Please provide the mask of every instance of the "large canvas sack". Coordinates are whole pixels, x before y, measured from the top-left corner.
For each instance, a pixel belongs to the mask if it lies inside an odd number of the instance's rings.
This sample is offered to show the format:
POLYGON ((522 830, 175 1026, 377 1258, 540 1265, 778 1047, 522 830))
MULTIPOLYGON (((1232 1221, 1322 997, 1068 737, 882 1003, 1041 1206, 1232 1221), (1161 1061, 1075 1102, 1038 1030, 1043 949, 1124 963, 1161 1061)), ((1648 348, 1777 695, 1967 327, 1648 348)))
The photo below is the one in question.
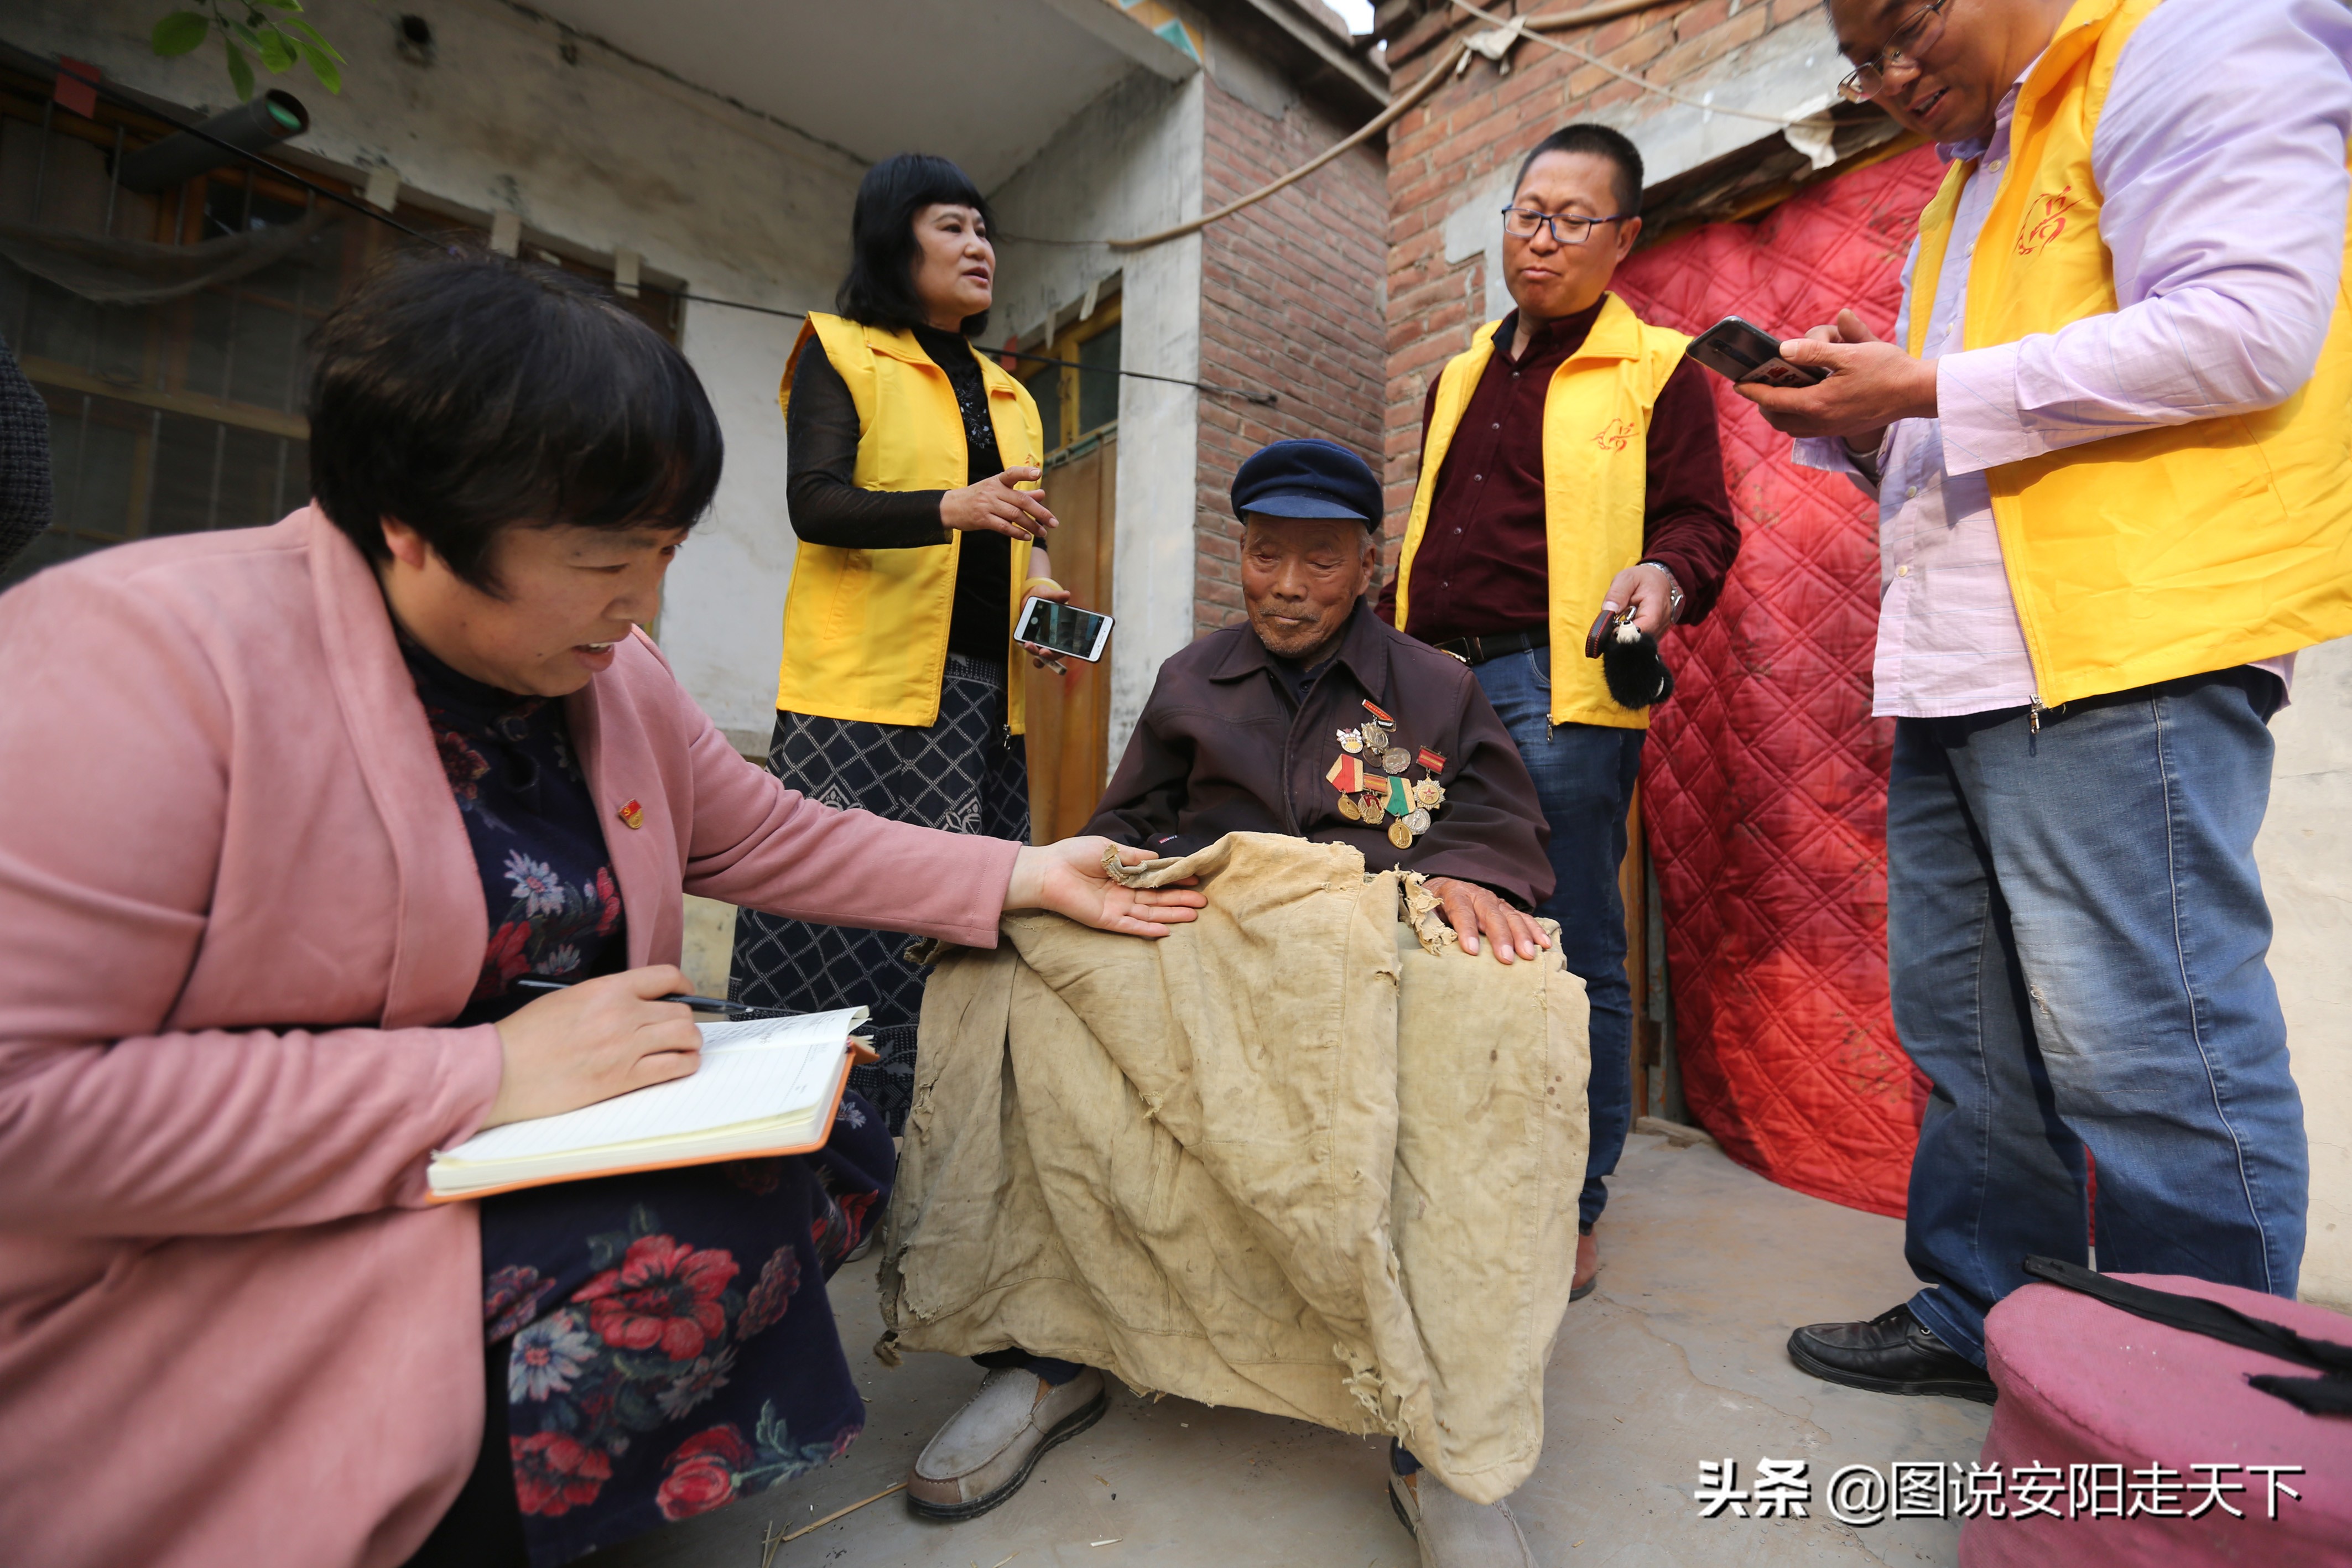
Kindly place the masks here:
POLYGON ((1210 901, 1200 920, 1157 942, 1109 936, 1046 914, 1007 917, 1000 948, 945 954, 924 997, 915 1089, 881 1270, 887 1349, 972 1354, 1012 1345, 1108 1369, 1134 1387, 1399 1437, 1452 1489, 1480 1502, 1505 1497, 1531 1471, 1542 1444, 1542 1375, 1570 1287, 1586 1142, 1587 1009, 1581 984, 1551 954, 1511 967, 1461 952, 1418 876, 1367 873, 1352 848, 1243 833, 1192 856, 1125 873, 1150 885, 1196 876, 1210 901))

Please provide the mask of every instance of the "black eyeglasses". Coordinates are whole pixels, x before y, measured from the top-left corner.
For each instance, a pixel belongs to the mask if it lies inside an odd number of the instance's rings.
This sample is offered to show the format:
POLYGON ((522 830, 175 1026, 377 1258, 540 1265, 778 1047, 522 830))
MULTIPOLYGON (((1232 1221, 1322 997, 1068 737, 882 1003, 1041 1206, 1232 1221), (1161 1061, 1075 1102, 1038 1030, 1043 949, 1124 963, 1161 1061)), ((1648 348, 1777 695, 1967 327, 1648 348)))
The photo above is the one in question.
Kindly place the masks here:
POLYGON ((1864 102, 1883 93, 1889 85, 1889 74, 1900 70, 1907 77, 1918 74, 1924 54, 1935 47, 1944 28, 1944 12, 1952 0, 1933 0, 1912 13, 1896 26, 1886 46, 1841 80, 1837 89, 1842 99, 1853 103, 1864 102))
POLYGON ((1637 214, 1622 214, 1597 217, 1565 214, 1551 214, 1507 206, 1503 211, 1505 234, 1518 238, 1531 238, 1541 229, 1548 229, 1556 244, 1573 246, 1586 244, 1595 225, 1629 221, 1637 214))

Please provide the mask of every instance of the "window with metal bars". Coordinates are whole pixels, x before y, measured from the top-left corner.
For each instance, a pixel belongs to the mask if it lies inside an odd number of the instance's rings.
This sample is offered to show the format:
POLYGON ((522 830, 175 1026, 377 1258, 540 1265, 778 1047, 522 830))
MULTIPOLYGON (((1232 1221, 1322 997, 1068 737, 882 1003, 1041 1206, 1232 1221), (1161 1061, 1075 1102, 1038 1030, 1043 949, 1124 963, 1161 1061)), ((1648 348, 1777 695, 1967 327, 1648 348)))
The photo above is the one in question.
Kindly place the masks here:
MULTIPOLYGON (((274 522, 309 497, 306 337, 313 325, 378 257, 407 241, 399 232, 330 205, 333 218, 268 267, 156 305, 97 304, 0 256, 0 329, 48 406, 57 507, 53 524, 0 578, 2 587, 57 561, 134 538, 274 522)), ((122 156, 172 132, 162 120, 102 102, 94 120, 55 105, 45 82, 0 71, 0 217, 36 231, 175 245, 300 224, 320 199, 298 185, 237 162, 151 196, 123 189, 114 176, 122 156)), ((479 225, 404 200, 394 215, 422 232, 483 235, 479 225)), ((674 340, 677 300, 651 293, 625 303, 674 340)), ((609 282, 610 269, 534 247, 534 258, 609 282)), ((354 187, 305 171, 306 177, 341 191, 354 187)))

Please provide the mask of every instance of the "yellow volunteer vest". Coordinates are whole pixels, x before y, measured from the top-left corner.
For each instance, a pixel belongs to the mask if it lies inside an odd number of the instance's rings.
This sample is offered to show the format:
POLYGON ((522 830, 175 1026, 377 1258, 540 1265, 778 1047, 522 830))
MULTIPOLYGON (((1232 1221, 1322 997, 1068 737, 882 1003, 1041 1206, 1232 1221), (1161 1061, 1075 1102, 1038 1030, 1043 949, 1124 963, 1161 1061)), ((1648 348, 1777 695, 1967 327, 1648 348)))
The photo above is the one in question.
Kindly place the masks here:
MULTIPOLYGON (((1624 707, 1610 696, 1599 661, 1584 657, 1585 635, 1615 575, 1642 559, 1646 494, 1646 434, 1656 397, 1690 342, 1684 335, 1644 323, 1614 294, 1608 296, 1585 343, 1556 370, 1545 396, 1543 453, 1550 625, 1551 722, 1646 729, 1649 711, 1624 707)), ((1470 349, 1450 361, 1442 372, 1398 569, 1396 625, 1409 630, 1411 572, 1449 444, 1491 355, 1497 321, 1479 329, 1470 349)))
MULTIPOLYGON (((957 566, 964 537, 959 530, 938 547, 868 551, 798 542, 783 615, 783 648, 776 701, 778 709, 849 720, 929 727, 938 718, 957 566)), ((845 382, 859 417, 861 434, 853 480, 859 488, 891 491, 954 489, 968 483, 968 451, 961 417, 947 374, 930 361, 909 332, 860 325, 839 317, 812 312, 788 360, 778 398, 787 411, 795 371, 813 338, 845 382)), ((1005 466, 1043 465, 1042 423, 1030 393, 996 364, 979 355, 1000 454, 1005 466)), ((1013 544, 1006 653, 1009 721, 1015 734, 1025 731, 1025 666, 1011 643, 1033 546, 1018 539, 1013 544)))
MULTIPOLYGON (((2272 657, 2352 632, 2352 267, 2347 269, 2314 379, 2275 409, 2120 435, 1993 467, 1987 474, 2003 561, 2044 706, 2272 657)), ((2110 258, 2098 230, 2102 198, 2091 165, 2091 140, 2124 43, 2159 0, 2078 0, 2018 96, 2010 159, 1970 262, 1961 340, 1967 350, 2012 341, 2118 308, 2110 258)), ((1918 256, 1910 281, 1910 353, 1920 356, 1961 190, 1975 170, 1958 163, 1921 217, 1918 256)))

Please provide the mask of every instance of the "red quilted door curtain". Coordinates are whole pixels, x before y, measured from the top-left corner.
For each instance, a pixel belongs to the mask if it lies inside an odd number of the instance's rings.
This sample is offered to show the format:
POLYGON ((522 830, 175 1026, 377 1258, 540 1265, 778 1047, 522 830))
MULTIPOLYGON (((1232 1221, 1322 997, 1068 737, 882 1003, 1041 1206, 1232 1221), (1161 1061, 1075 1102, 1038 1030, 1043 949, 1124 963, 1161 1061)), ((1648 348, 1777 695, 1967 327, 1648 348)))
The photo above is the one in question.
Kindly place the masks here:
MULTIPOLYGON (((1744 545, 1718 606, 1706 623, 1670 637, 1678 692, 1654 717, 1641 779, 1644 818, 1662 895, 1684 1095, 1694 1115, 1739 1163, 1790 1188, 1863 1209, 1900 1217, 1927 1084, 1899 1049, 1889 1012, 1885 942, 1885 805, 1893 722, 1871 719, 1871 670, 1879 582, 1874 508, 1847 479, 1794 466, 1789 444, 1720 379, 1711 377, 1720 414, 1727 476, 1744 545)), ((1942 172, 1925 147, 1845 174, 1782 204, 1759 221, 1711 225, 1631 257, 1614 287, 1644 319, 1694 335, 1729 313, 1793 335, 1850 306, 1881 336, 1891 336, 1915 221, 1942 172)))

